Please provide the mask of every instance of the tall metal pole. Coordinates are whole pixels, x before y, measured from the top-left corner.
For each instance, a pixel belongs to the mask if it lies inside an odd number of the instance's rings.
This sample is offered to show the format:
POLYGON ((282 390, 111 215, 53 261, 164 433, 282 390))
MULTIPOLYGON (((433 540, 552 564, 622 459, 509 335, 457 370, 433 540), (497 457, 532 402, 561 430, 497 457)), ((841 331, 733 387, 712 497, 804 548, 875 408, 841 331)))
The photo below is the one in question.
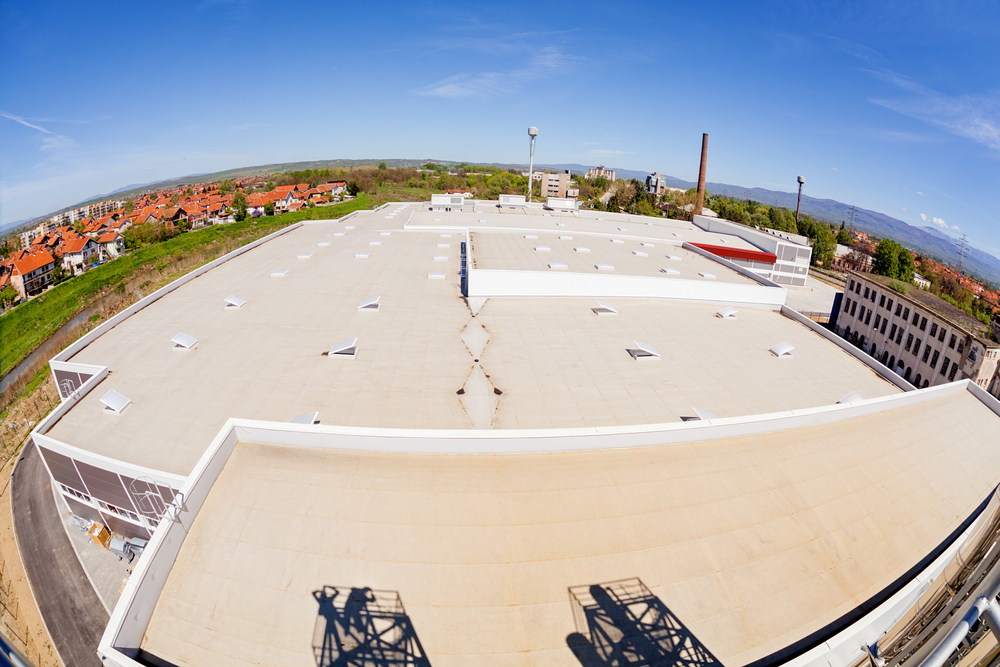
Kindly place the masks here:
POLYGON ((697 199, 693 213, 695 215, 701 215, 703 211, 705 190, 705 184, 707 161, 707 150, 708 134, 704 132, 703 137, 701 158, 697 194, 697 199))
POLYGON ((530 147, 529 168, 528 183, 527 202, 531 202, 532 190, 533 155, 534 151, 535 139, 538 133, 538 129, 533 126, 528 128, 528 133, 530 137, 530 147))
POLYGON ((798 199, 796 211, 796 223, 798 223, 800 214, 801 198, 802 187, 804 183, 804 177, 800 175, 797 178, 799 186, 798 195, 798 199))

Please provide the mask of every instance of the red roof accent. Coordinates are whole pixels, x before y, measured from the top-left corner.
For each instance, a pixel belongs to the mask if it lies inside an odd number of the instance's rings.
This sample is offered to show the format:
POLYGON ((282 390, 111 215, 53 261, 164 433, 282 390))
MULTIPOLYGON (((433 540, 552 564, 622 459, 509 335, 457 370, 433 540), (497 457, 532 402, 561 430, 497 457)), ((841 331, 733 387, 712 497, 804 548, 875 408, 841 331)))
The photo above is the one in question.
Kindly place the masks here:
POLYGON ((752 250, 700 243, 691 243, 691 245, 723 258, 759 261, 774 264, 777 260, 776 254, 756 250, 752 250))
POLYGON ((17 255, 12 256, 14 269, 23 275, 25 275, 39 268, 55 262, 52 256, 47 251, 37 251, 32 253, 22 249, 17 255))

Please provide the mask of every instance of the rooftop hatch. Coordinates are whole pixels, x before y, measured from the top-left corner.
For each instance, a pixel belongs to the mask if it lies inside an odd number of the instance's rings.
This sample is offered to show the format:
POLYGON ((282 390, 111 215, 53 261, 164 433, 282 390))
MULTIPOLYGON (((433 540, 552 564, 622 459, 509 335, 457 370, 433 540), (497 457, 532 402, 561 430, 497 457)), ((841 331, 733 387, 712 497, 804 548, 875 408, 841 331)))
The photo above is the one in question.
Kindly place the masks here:
POLYGON ((132 404, 130 400, 125 397, 114 390, 110 390, 99 400, 105 405, 104 409, 105 413, 120 415, 132 404))
POLYGON ((183 333, 179 333, 171 339, 171 342, 175 343, 174 350, 193 350, 197 344, 197 339, 183 333))
POLYGON ((326 356, 344 358, 356 358, 358 347, 356 346, 357 338, 342 340, 341 341, 332 346, 330 350, 326 353, 326 356))
POLYGON ((618 312, 615 308, 605 302, 598 300, 597 302, 598 306, 591 309, 597 316, 617 316, 618 312))
POLYGON ((716 316, 723 319, 736 319, 736 315, 738 312, 738 310, 732 307, 728 307, 717 311, 716 316))
POLYGON ((375 296, 377 297, 370 298, 362 302, 358 307, 358 311, 376 311, 376 312, 380 310, 380 303, 379 305, 380 296, 375 296))
POLYGON ((636 347, 635 349, 627 349, 626 351, 636 360, 660 360, 660 355, 651 345, 633 340, 636 347))
POLYGON ((235 296, 231 295, 225 298, 226 309, 239 309, 243 307, 246 303, 246 301, 235 296))
POLYGON ((795 348, 787 342, 782 342, 769 349, 770 353, 779 358, 792 358, 791 352, 795 348))

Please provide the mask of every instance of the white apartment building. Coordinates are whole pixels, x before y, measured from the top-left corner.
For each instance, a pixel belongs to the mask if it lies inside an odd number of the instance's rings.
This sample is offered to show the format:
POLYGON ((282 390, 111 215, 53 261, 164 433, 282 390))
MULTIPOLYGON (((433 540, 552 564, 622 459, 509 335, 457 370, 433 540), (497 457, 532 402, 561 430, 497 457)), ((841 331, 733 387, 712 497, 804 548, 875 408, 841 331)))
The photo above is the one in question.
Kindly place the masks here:
POLYGON ((988 327, 977 319, 930 293, 910 285, 905 295, 890 289, 892 280, 882 276, 851 271, 836 322, 836 332, 853 343, 919 388, 941 384, 967 378, 996 395, 997 389, 994 379, 1000 355, 1000 344, 985 338, 988 327))
POLYGON ((569 190, 571 177, 569 169, 558 173, 545 173, 542 175, 541 188, 541 193, 542 197, 566 198, 568 196, 567 191, 569 190))
POLYGON ((616 180, 615 171, 607 169, 602 165, 588 170, 587 174, 587 178, 594 178, 603 177, 607 179, 610 184, 616 180))

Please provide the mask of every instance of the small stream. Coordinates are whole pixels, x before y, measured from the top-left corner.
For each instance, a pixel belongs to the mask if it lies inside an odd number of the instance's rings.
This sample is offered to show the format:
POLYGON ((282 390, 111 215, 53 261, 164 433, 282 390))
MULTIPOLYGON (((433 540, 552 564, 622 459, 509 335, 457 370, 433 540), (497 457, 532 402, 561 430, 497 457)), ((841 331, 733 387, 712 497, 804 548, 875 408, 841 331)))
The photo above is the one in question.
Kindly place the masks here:
POLYGON ((10 383, 14 381, 29 369, 39 358, 47 361, 56 355, 61 350, 58 342, 62 335, 83 324, 94 314, 102 311, 104 303, 103 298, 101 301, 85 309, 57 330, 19 364, 0 380, 0 392, 4 391, 10 383))

